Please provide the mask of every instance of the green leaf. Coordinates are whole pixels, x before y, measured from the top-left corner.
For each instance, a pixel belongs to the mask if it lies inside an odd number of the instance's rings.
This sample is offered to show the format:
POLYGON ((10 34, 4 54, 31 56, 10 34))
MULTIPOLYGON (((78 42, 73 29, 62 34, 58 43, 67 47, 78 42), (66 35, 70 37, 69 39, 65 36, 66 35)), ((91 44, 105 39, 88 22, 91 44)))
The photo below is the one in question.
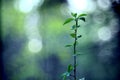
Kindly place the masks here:
POLYGON ((82 17, 80 18, 79 19, 85 22, 85 18, 84 17, 82 17))
POLYGON ((67 76, 65 74, 63 77, 63 80, 67 80, 67 76))
POLYGON ((87 14, 79 14, 78 17, 79 18, 83 16, 87 16, 87 14))
POLYGON ((69 72, 66 72, 62 74, 63 78, 65 75, 66 77, 71 75, 70 74, 69 72))
POLYGON ((79 25, 76 27, 79 28, 81 26, 79 25))
POLYGON ((76 56, 82 55, 86 55, 82 53, 77 53, 76 56))
POLYGON ((72 56, 77 56, 82 55, 84 54, 77 53, 72 56))
POLYGON ((75 30, 75 27, 77 26, 73 25, 71 30, 75 30))
POLYGON ((64 47, 71 47, 73 45, 67 45, 64 47))
POLYGON ((77 16, 77 13, 71 13, 72 16, 75 17, 77 16))
POLYGON ((63 80, 67 80, 67 77, 65 73, 63 73, 62 76, 63 80))
POLYGON ((64 25, 74 20, 73 18, 70 18, 66 19, 63 25, 64 25))
POLYGON ((66 72, 62 74, 62 80, 67 80, 66 72))
POLYGON ((68 72, 70 72, 74 69, 71 63, 70 65, 69 63, 68 68, 68 72))
POLYGON ((71 33, 70 36, 74 38, 75 38, 75 34, 73 33, 71 33))
POLYGON ((81 38, 82 36, 83 35, 79 35, 78 38, 81 38))

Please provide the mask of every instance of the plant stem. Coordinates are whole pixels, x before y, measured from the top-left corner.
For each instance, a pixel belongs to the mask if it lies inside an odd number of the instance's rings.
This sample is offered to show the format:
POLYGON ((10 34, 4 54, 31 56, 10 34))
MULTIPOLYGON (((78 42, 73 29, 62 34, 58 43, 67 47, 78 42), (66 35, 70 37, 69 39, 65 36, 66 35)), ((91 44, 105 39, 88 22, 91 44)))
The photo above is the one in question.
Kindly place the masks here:
POLYGON ((75 34, 74 47, 74 80, 78 79, 76 77, 76 70, 77 72, 76 67, 76 63, 77 65, 76 60, 76 49, 77 37, 77 29, 78 23, 78 19, 75 20, 76 23, 75 34))

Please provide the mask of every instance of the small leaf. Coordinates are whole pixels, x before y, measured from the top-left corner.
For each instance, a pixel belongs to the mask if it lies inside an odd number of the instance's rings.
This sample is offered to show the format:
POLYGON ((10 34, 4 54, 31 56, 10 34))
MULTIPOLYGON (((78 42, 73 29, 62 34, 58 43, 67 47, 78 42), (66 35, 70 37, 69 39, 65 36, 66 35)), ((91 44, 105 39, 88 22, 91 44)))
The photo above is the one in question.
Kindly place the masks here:
POLYGON ((74 69, 71 63, 70 65, 69 63, 68 68, 68 72, 70 72, 74 69))
POLYGON ((84 55, 86 54, 76 53, 78 54, 74 54, 74 56, 77 56, 84 55))
POLYGON ((71 13, 72 16, 75 17, 77 16, 77 13, 71 13))
POLYGON ((78 38, 81 38, 82 36, 83 35, 79 35, 78 38))
POLYGON ((84 55, 82 54, 77 54, 79 53, 72 55, 75 56, 84 55))
POLYGON ((77 26, 73 25, 71 30, 75 30, 75 27, 77 26))
POLYGON ((67 80, 66 72, 62 74, 62 80, 67 80))
POLYGON ((64 47, 71 47, 73 45, 67 45, 64 47))
POLYGON ((83 16, 87 16, 87 14, 79 14, 78 17, 79 18, 83 16))
POLYGON ((76 27, 79 28, 81 26, 79 25, 76 27))
POLYGON ((72 37, 75 38, 76 35, 73 33, 69 35, 72 37))
POLYGON ((62 74, 63 78, 65 75, 66 77, 71 75, 70 74, 69 72, 66 72, 62 74))
POLYGON ((65 74, 63 77, 63 80, 67 80, 67 76, 65 74))
POLYGON ((73 18, 70 18, 66 19, 63 25, 64 25, 74 20, 73 18))
POLYGON ((84 17, 82 17, 80 18, 79 19, 85 22, 85 18, 84 17))
POLYGON ((66 74, 67 77, 71 75, 70 74, 68 71, 66 74))

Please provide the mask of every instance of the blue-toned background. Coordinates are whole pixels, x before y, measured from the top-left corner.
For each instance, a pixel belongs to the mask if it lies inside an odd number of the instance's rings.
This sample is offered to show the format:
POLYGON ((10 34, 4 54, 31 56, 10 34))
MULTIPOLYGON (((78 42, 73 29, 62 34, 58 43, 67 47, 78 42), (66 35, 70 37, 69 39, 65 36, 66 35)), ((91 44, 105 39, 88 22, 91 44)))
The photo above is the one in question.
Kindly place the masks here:
POLYGON ((78 79, 83 78, 86 80, 119 80, 120 70, 120 47, 119 43, 120 31, 119 32, 120 26, 120 0, 2 0, 1 3, 1 41, 2 45, 1 60, 1 72, 2 74, 1 79, 6 80, 61 80, 61 74, 65 72, 68 64, 73 63, 73 59, 72 55, 73 51, 73 48, 66 48, 65 45, 73 43, 74 39, 72 39, 68 34, 72 33, 71 26, 75 23, 66 24, 68 25, 63 26, 64 20, 70 17, 71 12, 76 12, 79 14, 83 13, 87 13, 86 22, 80 22, 81 27, 79 29, 78 33, 82 35, 82 38, 78 40, 77 51, 82 54, 77 59, 78 66, 77 67, 77 73, 78 79))

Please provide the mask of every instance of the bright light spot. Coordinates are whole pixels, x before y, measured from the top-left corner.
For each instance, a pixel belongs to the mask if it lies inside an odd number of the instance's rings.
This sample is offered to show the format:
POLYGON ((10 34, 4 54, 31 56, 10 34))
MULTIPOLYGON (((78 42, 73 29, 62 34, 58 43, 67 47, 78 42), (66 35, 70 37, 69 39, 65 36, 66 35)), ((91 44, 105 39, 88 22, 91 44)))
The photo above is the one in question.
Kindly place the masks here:
POLYGON ((42 44, 41 40, 35 39, 31 39, 28 44, 28 47, 29 51, 34 52, 32 53, 36 53, 39 52, 42 48, 42 44))
POLYGON ((38 5, 39 2, 41 6, 42 2, 43 4, 43 0, 20 0, 18 1, 16 0, 15 6, 18 10, 18 7, 20 11, 26 13, 30 12, 32 9, 38 5))
POLYGON ((99 39, 104 40, 102 41, 106 41, 110 40, 111 36, 112 37, 110 29, 107 27, 103 27, 99 29, 98 34, 99 39))
POLYGON ((96 7, 93 1, 91 0, 67 0, 69 5, 70 10, 74 12, 82 12, 86 11, 90 12, 95 10, 96 7))
POLYGON ((99 7, 103 9, 104 10, 108 9, 110 6, 111 5, 110 0, 98 0, 97 2, 99 7))

